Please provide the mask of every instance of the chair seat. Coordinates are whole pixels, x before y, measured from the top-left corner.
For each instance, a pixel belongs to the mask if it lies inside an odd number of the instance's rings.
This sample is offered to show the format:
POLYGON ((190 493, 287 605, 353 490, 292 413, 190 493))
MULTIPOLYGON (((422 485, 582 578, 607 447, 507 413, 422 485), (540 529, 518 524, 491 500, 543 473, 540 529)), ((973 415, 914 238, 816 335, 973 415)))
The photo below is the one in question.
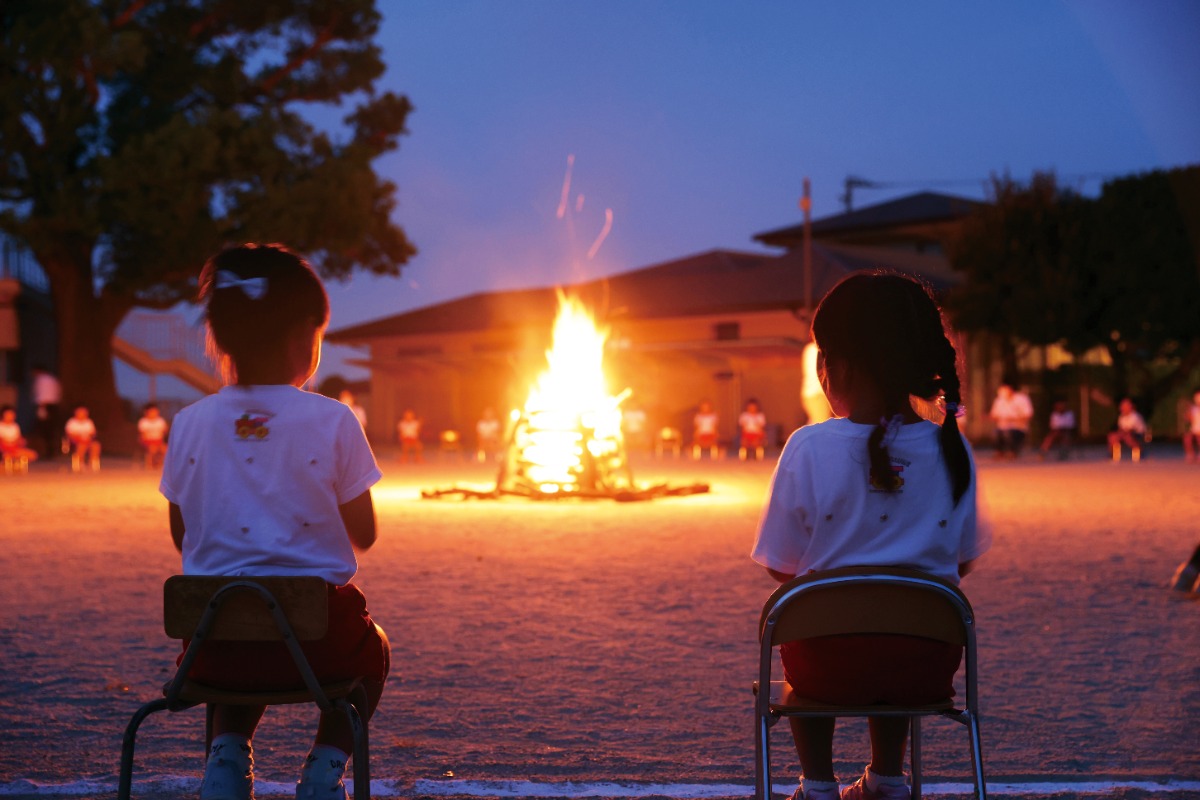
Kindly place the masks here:
MULTIPOLYGON (((187 680, 182 685, 179 695, 180 702, 190 705, 205 703, 236 705, 272 705, 309 703, 314 701, 313 694, 304 688, 268 691, 235 691, 211 686, 187 680)), ((332 701, 349 696, 362 682, 361 678, 347 680, 321 685, 322 690, 332 701)), ((164 695, 168 693, 171 683, 169 682, 162 687, 164 695)))
POLYGON ((857 706, 830 704, 797 695, 788 681, 772 681, 769 701, 771 714, 786 715, 794 713, 835 713, 839 716, 863 716, 895 714, 909 716, 916 714, 938 714, 955 710, 955 704, 951 697, 931 704, 898 707, 887 704, 874 704, 857 706))

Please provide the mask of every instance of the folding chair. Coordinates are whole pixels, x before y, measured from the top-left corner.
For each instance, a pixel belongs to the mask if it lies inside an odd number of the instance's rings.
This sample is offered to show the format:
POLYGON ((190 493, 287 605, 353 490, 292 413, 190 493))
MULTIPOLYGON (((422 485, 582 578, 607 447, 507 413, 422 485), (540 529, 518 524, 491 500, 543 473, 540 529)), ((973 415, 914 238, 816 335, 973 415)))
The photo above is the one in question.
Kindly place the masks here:
POLYGON ((760 620, 759 680, 755 682, 756 800, 770 800, 771 790, 769 731, 782 717, 847 717, 902 716, 911 718, 910 745, 911 788, 914 800, 921 797, 921 756, 920 719, 924 716, 943 716, 967 726, 974 774, 975 798, 986 800, 977 704, 977 660, 974 615, 968 600, 955 585, 918 571, 898 568, 850 567, 811 573, 781 585, 766 602, 760 620), (795 695, 787 681, 771 679, 775 647, 784 642, 838 634, 899 634, 919 636, 959 645, 964 647, 965 689, 962 708, 957 708, 952 697, 929 705, 909 706, 880 705, 858 706, 829 705, 795 695))
POLYGON ((205 755, 212 741, 213 704, 238 705, 274 705, 313 702, 324 712, 338 709, 348 716, 354 735, 353 770, 354 800, 371 800, 367 716, 368 698, 360 678, 325 684, 319 683, 298 642, 322 639, 328 627, 328 602, 326 582, 318 577, 251 577, 172 576, 164 584, 164 627, 169 638, 192 640, 174 678, 163 687, 164 697, 145 704, 134 714, 125 730, 121 758, 118 800, 130 799, 136 733, 144 718, 159 710, 178 711, 207 703, 205 755), (193 682, 187 677, 199 649, 209 640, 240 641, 283 641, 304 681, 304 688, 281 687, 277 690, 247 692, 226 690, 193 682))

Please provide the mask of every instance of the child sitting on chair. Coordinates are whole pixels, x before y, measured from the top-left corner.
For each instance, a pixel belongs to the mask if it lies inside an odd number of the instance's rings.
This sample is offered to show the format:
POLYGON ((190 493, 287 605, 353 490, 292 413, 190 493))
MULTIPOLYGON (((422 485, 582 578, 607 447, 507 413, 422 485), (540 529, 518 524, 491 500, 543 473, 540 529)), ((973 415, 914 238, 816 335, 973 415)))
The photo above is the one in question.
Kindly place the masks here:
POLYGON ((98 471, 100 467, 101 444, 97 439, 97 429, 86 406, 80 405, 75 408, 73 415, 65 424, 64 430, 71 459, 71 464, 73 472, 81 472, 85 460, 92 471, 98 471))
MULTIPOLYGON (((857 273, 843 280, 819 304, 811 327, 818 349, 820 379, 836 417, 796 431, 788 441, 778 463, 751 557, 782 583, 807 572, 849 566, 907 566, 956 583, 990 546, 990 532, 977 518, 973 459, 955 420, 961 404, 955 349, 946 334, 940 311, 924 285, 902 275, 857 273), (946 416, 940 426, 922 419, 914 409, 911 398, 944 399, 946 416)), ((847 634, 786 643, 779 648, 785 676, 798 695, 831 704, 923 704, 953 696, 953 677, 962 658, 962 648, 917 637, 847 634)), ((903 767, 909 719, 902 717, 870 717, 871 762, 857 782, 840 791, 833 769, 834 718, 792 718, 792 730, 803 773, 794 800, 904 800, 911 797, 903 767)))
POLYGON ((150 402, 144 406, 142 417, 138 420, 137 427, 139 438, 139 443, 142 447, 144 452, 144 462, 147 469, 161 467, 167 449, 166 438, 169 426, 156 403, 150 402))
MULTIPOLYGON (((200 276, 200 300, 205 306, 210 346, 220 354, 228 386, 181 411, 175 418, 160 489, 168 500, 171 535, 182 557, 185 575, 317 575, 328 581, 329 631, 324 639, 301 645, 318 679, 325 682, 364 676, 371 715, 381 696, 391 657, 386 637, 367 612, 364 596, 351 581, 357 570, 356 550, 367 550, 377 538, 370 488, 382 477, 359 422, 346 404, 301 389, 316 371, 329 314, 328 298, 319 278, 304 260, 279 245, 247 245, 226 250, 208 261, 200 276)), ((235 690, 300 687, 304 685, 283 643, 209 642, 200 652, 189 677, 202 683, 235 690)), ((201 800, 249 800, 253 795, 252 737, 265 708, 217 704, 213 710, 213 739, 200 792, 201 800)), ((344 713, 322 713, 315 740, 301 772, 296 797, 346 800, 343 775, 354 735, 344 713)))
POLYGON ((4 458, 5 468, 10 468, 10 462, 20 462, 26 465, 38 458, 37 452, 27 446, 27 441, 22 434, 20 427, 16 420, 16 410, 11 406, 7 405, 0 409, 0 455, 4 458))

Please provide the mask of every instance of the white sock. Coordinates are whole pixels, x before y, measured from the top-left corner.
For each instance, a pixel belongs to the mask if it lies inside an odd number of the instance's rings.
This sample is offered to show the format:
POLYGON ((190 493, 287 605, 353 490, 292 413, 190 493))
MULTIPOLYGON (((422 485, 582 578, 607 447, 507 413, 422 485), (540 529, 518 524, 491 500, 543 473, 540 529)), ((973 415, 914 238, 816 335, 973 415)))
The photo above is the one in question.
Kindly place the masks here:
POLYGON ((803 798, 810 789, 813 790, 838 791, 840 784, 836 781, 823 781, 811 780, 801 776, 800 780, 801 798, 803 798))
POLYGON ((865 771, 865 783, 867 788, 873 792, 877 792, 882 785, 897 785, 902 786, 907 785, 907 780, 906 776, 902 774, 898 776, 887 776, 876 773, 867 767, 865 771))

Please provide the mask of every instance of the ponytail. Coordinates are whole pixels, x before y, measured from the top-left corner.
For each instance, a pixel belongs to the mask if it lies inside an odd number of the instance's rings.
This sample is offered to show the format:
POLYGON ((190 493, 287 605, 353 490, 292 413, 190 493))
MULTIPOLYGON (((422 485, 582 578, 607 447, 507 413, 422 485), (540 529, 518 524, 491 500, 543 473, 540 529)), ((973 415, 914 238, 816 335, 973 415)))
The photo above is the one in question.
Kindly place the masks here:
POLYGON ((945 399, 945 417, 941 425, 940 436, 941 448, 951 483, 953 499, 956 506, 971 485, 972 475, 970 458, 958 426, 957 419, 962 407, 960 382, 958 377, 956 351, 943 331, 943 362, 939 372, 940 381, 945 399))

